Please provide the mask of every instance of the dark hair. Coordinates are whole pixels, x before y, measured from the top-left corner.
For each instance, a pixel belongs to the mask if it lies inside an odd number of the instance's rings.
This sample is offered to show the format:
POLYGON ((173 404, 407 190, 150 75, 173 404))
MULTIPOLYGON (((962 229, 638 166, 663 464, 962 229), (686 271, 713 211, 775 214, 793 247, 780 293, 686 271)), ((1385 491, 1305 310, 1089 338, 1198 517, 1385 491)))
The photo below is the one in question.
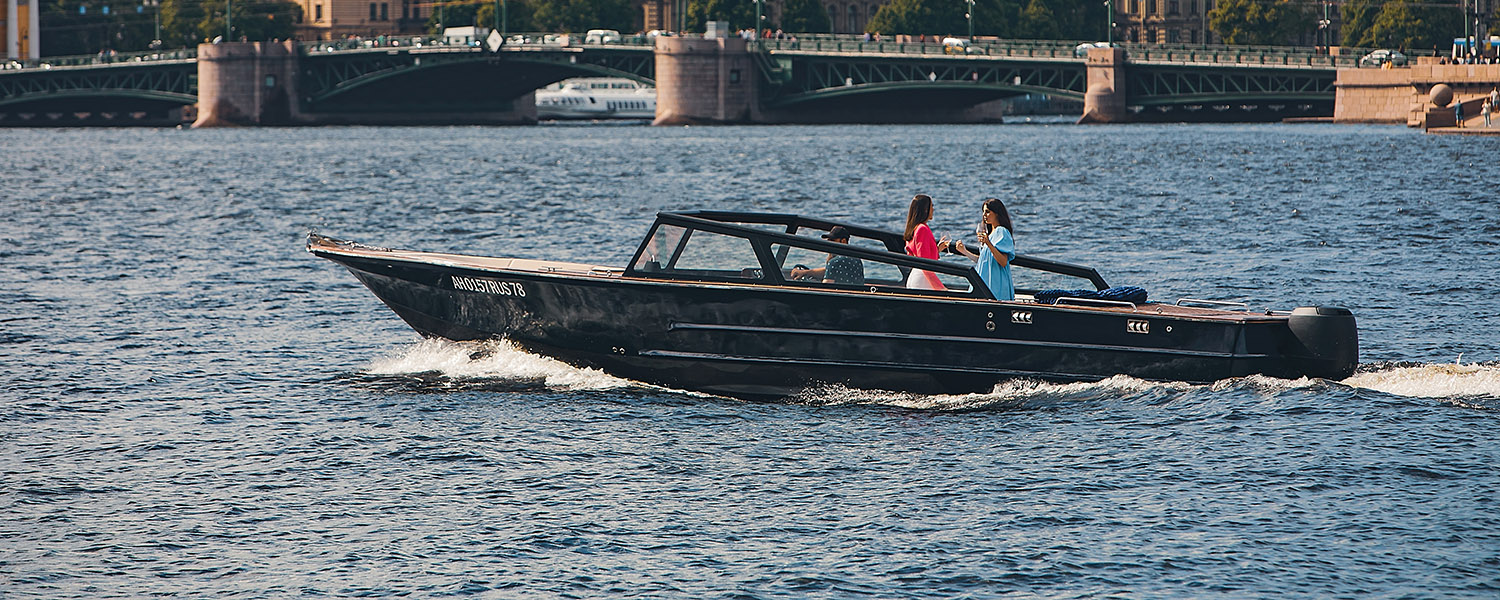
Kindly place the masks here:
POLYGON ((996 198, 988 198, 983 201, 983 207, 996 215, 1000 226, 1014 234, 1012 222, 1008 211, 1002 201, 996 198))
POLYGON ((931 197, 925 194, 916 194, 910 203, 903 237, 905 241, 911 241, 914 236, 914 232, 917 226, 927 221, 931 217, 933 203, 931 197))

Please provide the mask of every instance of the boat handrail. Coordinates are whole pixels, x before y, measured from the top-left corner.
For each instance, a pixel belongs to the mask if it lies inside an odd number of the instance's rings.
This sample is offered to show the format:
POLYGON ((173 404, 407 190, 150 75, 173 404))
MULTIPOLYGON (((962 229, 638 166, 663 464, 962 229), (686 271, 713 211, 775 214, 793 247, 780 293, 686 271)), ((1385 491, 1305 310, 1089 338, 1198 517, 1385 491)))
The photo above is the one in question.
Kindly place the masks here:
MULTIPOLYGON (((730 211, 708 211, 675 212, 665 211, 658 213, 658 222, 664 217, 685 217, 696 220, 706 220, 747 232, 762 233, 774 233, 753 230, 743 227, 741 223, 750 222, 802 227, 807 226, 827 230, 835 226, 843 226, 855 235, 885 242, 890 253, 905 256, 903 249, 904 243, 899 233, 843 222, 791 213, 765 213, 730 211)), ((1054 260, 1018 254, 1012 262, 1014 266, 1048 272, 1088 280, 1098 291, 1111 287, 1094 268, 1054 260)), ((931 266, 922 266, 918 268, 962 276, 959 272, 952 272, 931 266)), ((909 257, 931 265, 935 263, 947 266, 955 264, 939 260, 930 262, 926 259, 909 257)), ((922 263, 908 263, 904 266, 912 267, 922 263)), ((962 267, 969 270, 973 267, 962 267)))
POLYGON ((608 277, 615 277, 622 276, 625 272, 625 268, 615 267, 593 267, 590 271, 590 275, 598 275, 608 277))
POLYGON ((1248 304, 1243 302, 1223 301, 1203 299, 1193 298, 1180 298, 1176 303, 1177 306, 1181 306, 1185 302, 1218 306, 1222 306, 1239 307, 1240 310, 1249 311, 1248 304))
POLYGON ((1132 302, 1090 298, 1084 298, 1068 296, 1063 296, 1054 301, 1054 305, 1062 304, 1066 300, 1070 300, 1084 304, 1093 303, 1102 305, 1123 306, 1128 306, 1134 310, 1140 309, 1137 304, 1132 302))

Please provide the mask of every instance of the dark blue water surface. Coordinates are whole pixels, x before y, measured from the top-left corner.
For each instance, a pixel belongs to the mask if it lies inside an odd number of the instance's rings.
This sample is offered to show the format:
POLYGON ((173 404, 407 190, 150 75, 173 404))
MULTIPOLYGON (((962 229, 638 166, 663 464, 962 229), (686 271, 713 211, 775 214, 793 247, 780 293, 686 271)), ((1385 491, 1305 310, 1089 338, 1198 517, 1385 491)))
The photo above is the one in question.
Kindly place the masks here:
POLYGON ((189 130, 0 130, 0 597, 116 597, 901 598, 1087 597, 1494 598, 1500 595, 1500 226, 1500 138, 1429 137, 1403 128, 1318 125, 662 128, 595 126, 189 130), (1120 378, 1074 386, 1017 381, 971 396, 914 396, 843 389, 811 390, 787 403, 760 404, 645 387, 505 347, 423 342, 339 267, 303 252, 303 236, 312 229, 377 245, 622 265, 658 209, 786 210, 898 228, 913 192, 935 196, 939 234, 969 232, 981 197, 1000 196, 1012 208, 1021 252, 1095 266, 1113 283, 1146 286, 1154 298, 1209 297, 1284 309, 1313 303, 1351 306, 1361 322, 1362 370, 1346 382, 1247 378, 1195 386, 1120 378))

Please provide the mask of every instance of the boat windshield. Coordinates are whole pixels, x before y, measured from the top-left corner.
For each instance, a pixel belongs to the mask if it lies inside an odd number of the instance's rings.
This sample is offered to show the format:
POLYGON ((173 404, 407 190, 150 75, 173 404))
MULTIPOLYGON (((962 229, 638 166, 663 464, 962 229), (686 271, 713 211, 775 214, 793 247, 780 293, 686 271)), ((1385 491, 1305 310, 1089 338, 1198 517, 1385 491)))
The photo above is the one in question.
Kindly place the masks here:
POLYGON ((696 278, 721 279, 743 279, 758 280, 764 278, 760 260, 751 241, 745 238, 708 231, 690 229, 676 225, 662 224, 653 231, 633 266, 638 271, 696 278))

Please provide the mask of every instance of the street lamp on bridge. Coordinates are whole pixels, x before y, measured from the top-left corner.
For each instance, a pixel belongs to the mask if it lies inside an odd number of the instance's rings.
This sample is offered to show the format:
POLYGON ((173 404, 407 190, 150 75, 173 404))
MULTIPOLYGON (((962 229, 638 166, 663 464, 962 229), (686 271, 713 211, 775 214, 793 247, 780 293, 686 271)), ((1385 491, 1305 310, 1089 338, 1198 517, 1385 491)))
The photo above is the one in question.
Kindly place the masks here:
POLYGON ((495 6, 494 19, 495 24, 493 30, 499 31, 501 35, 500 47, 504 45, 508 36, 508 24, 507 5, 505 0, 496 0, 495 6))
POLYGON ((967 12, 964 14, 968 22, 968 36, 971 46, 974 40, 973 16, 975 5, 975 0, 965 0, 967 5, 967 12))
POLYGON ((1106 40, 1108 47, 1114 47, 1113 40, 1113 31, 1115 27, 1114 16, 1114 12, 1112 6, 1112 0, 1105 0, 1104 4, 1106 8, 1107 15, 1106 16, 1107 28, 1106 40))
POLYGON ((154 38, 148 48, 155 50, 161 48, 163 44, 161 40, 159 15, 160 11, 160 0, 142 0, 141 7, 151 7, 153 10, 154 32, 154 38))

